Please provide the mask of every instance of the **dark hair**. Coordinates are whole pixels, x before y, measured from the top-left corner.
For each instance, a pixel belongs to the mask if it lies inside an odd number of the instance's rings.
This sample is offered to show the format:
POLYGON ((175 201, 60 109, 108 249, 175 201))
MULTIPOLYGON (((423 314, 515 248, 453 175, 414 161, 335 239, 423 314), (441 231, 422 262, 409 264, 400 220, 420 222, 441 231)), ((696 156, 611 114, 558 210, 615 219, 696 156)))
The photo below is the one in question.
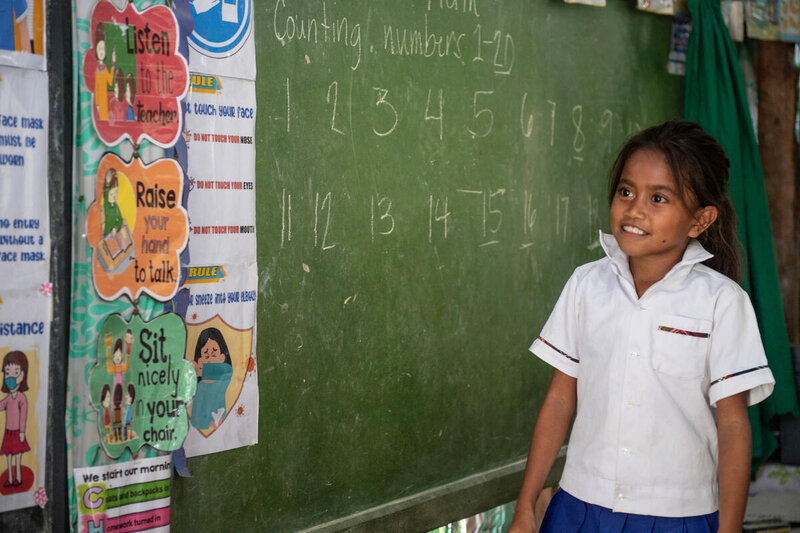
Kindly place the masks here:
POLYGON ((118 177, 116 169, 112 167, 106 172, 111 176, 108 180, 108 184, 107 186, 108 190, 118 187, 119 183, 118 177))
MULTIPOLYGON (((211 327, 203 330, 200 334, 196 343, 194 360, 197 361, 201 358, 201 348, 210 340, 215 341, 219 346, 220 350, 225 356, 225 363, 232 365, 228 347, 222 334, 217 328, 211 327)), ((200 379, 198 376, 198 382, 200 379)))
POLYGON ((122 345, 122 339, 120 339, 118 338, 115 343, 114 346, 114 352, 119 351, 117 350, 122 351, 123 346, 122 345))
POLYGON ((98 22, 95 28, 94 34, 95 54, 96 52, 96 45, 100 42, 105 40, 105 27, 103 22, 98 22))
POLYGON ((132 402, 135 398, 135 388, 133 384, 129 382, 127 389, 128 394, 130 397, 132 402))
POLYGON ((640 132, 629 139, 618 155, 611 171, 609 186, 609 204, 613 201, 625 164, 632 155, 641 150, 651 150, 663 154, 670 169, 682 198, 691 210, 709 206, 715 207, 718 212, 717 220, 696 238, 714 257, 704 261, 706 265, 738 282, 740 278, 740 268, 736 245, 736 215, 726 189, 728 183, 730 163, 722 146, 697 123, 680 120, 672 120, 640 132))
MULTIPOLYGON (((27 382, 28 378, 28 361, 26 355, 21 351, 10 351, 4 357, 1 368, 5 369, 6 365, 10 364, 14 364, 18 365, 23 373, 23 379, 21 383, 18 383, 18 392, 24 392, 30 389, 27 382)), ((1 388, 2 392, 9 393, 11 392, 6 385, 4 379, 1 388)))
POLYGON ((122 69, 117 68, 115 75, 115 84, 118 88, 117 101, 124 101, 125 76, 122 69))
POLYGON ((117 383, 114 388, 113 398, 113 402, 116 408, 120 408, 122 402, 123 396, 123 389, 121 384, 117 383))
POLYGON ((128 74, 125 83, 130 92, 130 99, 131 106, 136 97, 136 88, 135 79, 133 74, 128 74))
POLYGON ((102 389, 100 399, 101 405, 106 395, 107 395, 111 393, 111 389, 109 385, 105 384, 102 389))

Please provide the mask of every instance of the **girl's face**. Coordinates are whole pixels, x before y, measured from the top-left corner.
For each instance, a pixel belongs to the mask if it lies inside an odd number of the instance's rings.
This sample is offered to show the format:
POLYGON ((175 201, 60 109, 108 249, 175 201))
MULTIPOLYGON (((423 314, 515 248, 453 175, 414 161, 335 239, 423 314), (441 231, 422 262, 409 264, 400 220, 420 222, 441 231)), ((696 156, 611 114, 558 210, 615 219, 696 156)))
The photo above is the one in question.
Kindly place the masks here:
POLYGON ((115 364, 119 365, 122 361, 122 351, 120 350, 115 350, 113 354, 113 360, 115 364))
POLYGON ((106 54, 106 47, 105 42, 106 41, 102 40, 97 42, 95 46, 97 60, 101 62, 105 60, 106 54))
POLYGON ((108 407, 109 406, 111 402, 110 393, 107 392, 103 397, 101 401, 101 403, 104 407, 108 407))
POLYGON ((117 203, 118 195, 118 187, 114 187, 109 190, 108 197, 109 203, 113 205, 117 203))
POLYGON ((3 377, 6 382, 7 388, 11 391, 15 390, 24 379, 24 373, 19 365, 14 363, 8 363, 3 369, 3 377), (8 385, 12 382, 13 379, 13 386, 8 385))
POLYGON ((201 349, 198 362, 201 366, 207 363, 221 363, 225 362, 225 355, 221 351, 218 343, 212 339, 209 339, 201 349))
POLYGON ((132 105, 132 101, 131 94, 130 85, 126 83, 125 88, 125 101, 130 105, 132 105))
POLYGON ((639 150, 630 156, 624 166, 611 206, 611 230, 623 252, 629 256, 632 270, 636 262, 642 261, 671 267, 680 261, 690 238, 697 237, 702 231, 696 215, 685 203, 665 158, 660 152, 649 150, 639 150))
POLYGON ((119 94, 120 90, 119 88, 119 84, 115 83, 114 86, 114 98, 115 100, 119 100, 119 94))

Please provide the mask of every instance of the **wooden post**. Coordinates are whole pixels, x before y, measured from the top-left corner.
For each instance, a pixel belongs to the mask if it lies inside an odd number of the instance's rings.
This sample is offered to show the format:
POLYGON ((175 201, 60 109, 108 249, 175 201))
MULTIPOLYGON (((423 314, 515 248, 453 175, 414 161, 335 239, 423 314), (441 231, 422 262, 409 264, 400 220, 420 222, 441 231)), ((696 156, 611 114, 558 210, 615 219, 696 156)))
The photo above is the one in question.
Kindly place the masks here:
POLYGON ((784 308, 791 344, 800 344, 800 243, 797 238, 800 227, 800 153, 794 131, 798 99, 798 70, 794 65, 794 44, 770 41, 758 41, 757 69, 758 89, 758 128, 759 148, 763 166, 766 190, 768 199, 784 308))

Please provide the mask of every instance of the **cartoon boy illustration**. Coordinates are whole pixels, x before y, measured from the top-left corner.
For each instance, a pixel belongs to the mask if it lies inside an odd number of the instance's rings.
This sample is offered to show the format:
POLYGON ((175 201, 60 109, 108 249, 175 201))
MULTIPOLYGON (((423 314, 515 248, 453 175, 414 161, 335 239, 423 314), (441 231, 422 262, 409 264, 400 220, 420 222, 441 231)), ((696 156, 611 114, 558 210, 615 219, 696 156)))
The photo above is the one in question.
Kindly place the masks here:
POLYGON ((6 50, 15 51, 15 24, 18 28, 21 47, 19 51, 29 53, 31 52, 31 42, 29 33, 27 20, 28 12, 28 4, 26 0, 0 0, 0 50, 6 50))
POLYGON ((95 75, 95 84, 94 91, 95 103, 98 113, 98 120, 109 121, 109 109, 108 88, 113 85, 115 78, 116 49, 112 49, 112 56, 111 69, 107 68, 104 63, 106 56, 106 44, 105 27, 103 22, 99 22, 95 28, 94 37, 95 49, 95 53, 97 60, 97 65, 95 75))
POLYGON ((28 361, 26 355, 20 351, 11 351, 6 354, 2 363, 2 372, 3 382, 0 390, 8 395, 0 401, 0 411, 6 411, 5 429, 0 450, 0 455, 6 455, 8 464, 8 478, 2 485, 7 488, 22 485, 21 458, 24 452, 31 451, 25 436, 28 403, 24 392, 28 390, 27 378, 28 374, 28 361), (12 475, 14 463, 16 463, 16 477, 12 475))

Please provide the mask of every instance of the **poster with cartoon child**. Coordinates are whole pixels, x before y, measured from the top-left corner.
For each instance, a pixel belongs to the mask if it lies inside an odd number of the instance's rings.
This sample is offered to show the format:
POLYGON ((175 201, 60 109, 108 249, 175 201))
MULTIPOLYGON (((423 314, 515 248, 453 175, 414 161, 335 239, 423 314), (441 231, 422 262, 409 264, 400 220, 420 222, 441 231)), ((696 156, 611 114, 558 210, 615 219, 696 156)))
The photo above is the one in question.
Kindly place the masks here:
POLYGON ((0 0, 0 64, 38 70, 46 70, 45 43, 45 25, 46 21, 44 0, 0 0))
POLYGON ((223 278, 212 283, 191 285, 191 294, 186 316, 187 341, 185 357, 193 366, 197 382, 196 394, 188 407, 190 427, 184 447, 187 457, 195 456, 258 443, 258 389, 255 356, 255 291, 249 289, 257 275, 255 264, 249 265, 225 265, 223 278), (207 305, 211 301, 219 303, 207 305))
POLYGON ((17 291, 0 291, 0 398, 0 512, 36 505, 33 493, 44 485, 47 395, 47 379, 51 300, 48 296, 30 291, 21 290, 17 291))

